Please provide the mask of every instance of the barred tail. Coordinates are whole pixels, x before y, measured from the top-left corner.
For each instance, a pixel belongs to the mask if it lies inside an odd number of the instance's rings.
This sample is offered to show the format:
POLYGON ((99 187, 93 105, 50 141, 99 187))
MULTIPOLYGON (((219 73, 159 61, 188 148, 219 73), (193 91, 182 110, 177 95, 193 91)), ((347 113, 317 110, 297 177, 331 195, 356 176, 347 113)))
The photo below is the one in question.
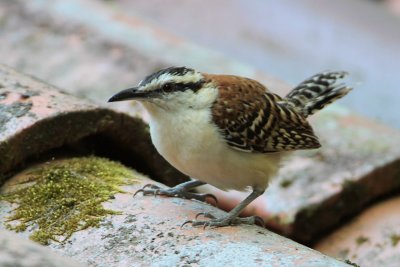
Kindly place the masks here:
POLYGON ((325 107, 327 105, 344 96, 352 90, 352 88, 347 86, 343 83, 337 84, 336 81, 343 78, 348 73, 344 72, 322 72, 324 73, 319 73, 304 81, 292 90, 285 98, 288 103, 295 108, 306 117, 325 107))

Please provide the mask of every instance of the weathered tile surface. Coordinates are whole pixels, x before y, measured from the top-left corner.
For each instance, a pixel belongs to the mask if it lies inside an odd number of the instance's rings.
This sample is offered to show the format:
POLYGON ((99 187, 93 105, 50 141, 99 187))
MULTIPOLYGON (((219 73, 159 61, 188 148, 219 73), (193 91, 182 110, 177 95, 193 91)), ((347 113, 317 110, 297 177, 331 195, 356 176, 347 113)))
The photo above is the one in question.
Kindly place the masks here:
POLYGON ((384 201, 377 203, 365 210, 358 216, 347 223, 327 237, 323 238, 314 246, 317 250, 337 258, 347 258, 363 267, 376 266, 386 267, 393 266, 399 266, 400 260, 400 198, 398 195, 384 201))
POLYGON ((19 237, 15 234, 4 230, 0 230, 0 266, 5 267, 78 267, 83 267, 84 265, 73 260, 58 255, 47 248, 43 247, 19 237))
MULTIPOLYGON (((181 266, 189 265, 200 266, 308 266, 348 266, 346 264, 257 226, 248 226, 228 227, 217 229, 194 228, 188 225, 181 227, 182 223, 186 220, 194 218, 197 213, 202 211, 211 212, 216 215, 221 215, 225 212, 211 206, 200 202, 180 199, 137 195, 134 199, 131 194, 152 180, 142 177, 138 177, 133 185, 123 186, 124 193, 115 194, 115 198, 103 204, 106 208, 121 212, 121 214, 108 216, 101 224, 99 228, 90 228, 74 233, 70 239, 63 243, 51 242, 50 247, 68 257, 90 265, 101 266, 181 266)), ((0 230, 4 227, 4 220, 12 211, 13 206, 3 200, 0 204, 0 230)), ((8 187, 17 185, 19 181, 23 183, 26 179, 23 174, 14 176, 0 191, 9 191, 8 187)), ((19 235, 28 236, 30 229, 19 235)), ((52 165, 44 164, 48 169, 52 165)))
MULTIPOLYGON (((0 184, 4 181, 8 173, 27 160, 35 159, 53 149, 64 146, 64 151, 58 151, 62 154, 70 152, 91 154, 95 152, 101 154, 108 155, 122 160, 131 165, 135 158, 142 159, 136 168, 160 178, 171 184, 183 176, 174 170, 170 166, 156 151, 151 143, 147 127, 140 118, 135 118, 92 104, 86 100, 68 95, 53 87, 28 76, 23 75, 8 67, 0 64, 0 184)), ((55 157, 54 151, 46 156, 55 157)))

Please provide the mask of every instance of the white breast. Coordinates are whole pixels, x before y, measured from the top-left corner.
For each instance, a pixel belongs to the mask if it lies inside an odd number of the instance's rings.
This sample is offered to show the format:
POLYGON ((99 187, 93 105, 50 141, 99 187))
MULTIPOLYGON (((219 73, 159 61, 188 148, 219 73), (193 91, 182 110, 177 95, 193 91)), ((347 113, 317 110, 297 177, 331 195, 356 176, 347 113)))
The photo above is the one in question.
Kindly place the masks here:
POLYGON ((157 108, 156 110, 150 109, 150 129, 152 140, 159 153, 173 166, 190 177, 203 181, 224 190, 230 189, 243 190, 248 186, 257 187, 265 189, 271 177, 275 175, 278 169, 281 158, 281 153, 265 154, 254 154, 235 150, 228 146, 218 131, 218 127, 211 123, 211 109, 187 109, 183 111, 177 110, 161 110, 157 108))

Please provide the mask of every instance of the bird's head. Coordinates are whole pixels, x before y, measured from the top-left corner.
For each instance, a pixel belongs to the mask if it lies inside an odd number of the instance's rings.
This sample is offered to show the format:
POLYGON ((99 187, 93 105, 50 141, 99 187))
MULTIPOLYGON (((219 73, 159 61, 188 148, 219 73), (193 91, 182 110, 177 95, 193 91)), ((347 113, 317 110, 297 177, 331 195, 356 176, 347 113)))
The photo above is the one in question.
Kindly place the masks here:
POLYGON ((138 86, 123 90, 111 97, 108 102, 112 102, 128 100, 135 100, 143 102, 147 106, 156 107, 169 110, 173 109, 190 108, 202 108, 215 99, 214 93, 215 89, 207 82, 203 74, 190 68, 182 67, 170 67, 156 72, 148 76, 139 83, 138 86))

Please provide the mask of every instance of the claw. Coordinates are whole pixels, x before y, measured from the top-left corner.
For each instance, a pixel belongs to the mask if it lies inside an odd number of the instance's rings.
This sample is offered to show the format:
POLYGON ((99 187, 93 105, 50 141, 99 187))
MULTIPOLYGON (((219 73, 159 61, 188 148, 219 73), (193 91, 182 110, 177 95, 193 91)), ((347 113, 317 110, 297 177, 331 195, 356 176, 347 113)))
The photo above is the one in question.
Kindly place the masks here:
POLYGON ((196 221, 198 217, 203 215, 204 216, 205 216, 205 212, 199 212, 201 213, 197 213, 195 217, 196 221))
POLYGON ((264 220, 260 217, 259 216, 255 216, 254 218, 255 222, 255 224, 257 224, 262 227, 265 228, 265 224, 264 220))
POLYGON ((152 184, 147 184, 142 187, 143 190, 147 188, 155 189, 159 189, 161 188, 156 185, 152 184))
POLYGON ((147 187, 151 187, 154 185, 150 184, 147 184, 143 186, 142 189, 146 189, 147 187))
POLYGON ((159 188, 156 188, 153 193, 154 197, 155 197, 159 194, 160 190, 159 188))
POLYGON ((133 195, 134 198, 138 193, 142 192, 144 195, 144 190, 142 189, 140 189, 136 191, 133 195))
MULTIPOLYGON (((178 197, 188 199, 195 199, 204 202, 206 202, 208 197, 214 200, 215 206, 217 206, 218 202, 217 198, 214 195, 210 194, 200 194, 194 193, 187 191, 187 188, 183 186, 178 186, 168 189, 164 189, 156 185, 152 184, 146 184, 140 189, 136 191, 133 195, 134 198, 137 194, 142 193, 144 196, 149 195, 153 195, 156 197, 157 195, 161 195, 171 197, 178 197)), ((210 204, 212 205, 212 200, 210 204)))
POLYGON ((143 193, 143 195, 150 195, 154 194, 155 196, 159 193, 160 189, 161 188, 157 186, 152 184, 147 184, 145 185, 140 189, 136 191, 133 195, 134 198, 139 192, 143 193), (150 192, 146 190, 146 188, 149 188, 155 191, 151 192, 150 192))
POLYGON ((195 218, 196 220, 199 216, 203 216, 210 219, 214 219, 217 218, 213 215, 209 213, 205 212, 201 212, 197 214, 196 214, 195 218))
POLYGON ((261 217, 257 216, 246 217, 244 218, 234 217, 218 218, 211 214, 206 212, 197 213, 194 220, 189 220, 184 222, 181 227, 189 223, 191 223, 193 227, 199 226, 203 226, 203 230, 207 228, 208 227, 221 227, 225 226, 245 224, 252 225, 258 225, 265 228, 265 224, 263 219, 261 217), (210 219, 211 220, 197 220, 199 216, 203 216, 210 219))
POLYGON ((193 221, 192 220, 188 220, 186 221, 182 224, 180 228, 183 228, 184 225, 191 223, 193 224, 193 221))

